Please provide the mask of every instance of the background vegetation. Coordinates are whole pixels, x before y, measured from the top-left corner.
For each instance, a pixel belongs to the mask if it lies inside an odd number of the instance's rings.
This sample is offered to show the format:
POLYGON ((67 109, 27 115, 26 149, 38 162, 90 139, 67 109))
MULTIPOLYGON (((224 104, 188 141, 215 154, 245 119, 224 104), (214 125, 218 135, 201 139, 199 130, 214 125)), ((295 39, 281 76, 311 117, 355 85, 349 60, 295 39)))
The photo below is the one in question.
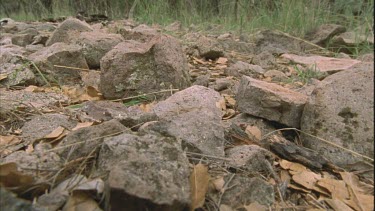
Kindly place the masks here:
POLYGON ((353 29, 364 34, 373 36, 374 14, 374 0, 0 0, 0 17, 10 17, 17 20, 35 20, 45 18, 55 18, 63 16, 75 16, 79 11, 83 11, 89 14, 104 14, 113 19, 128 18, 130 17, 136 20, 144 23, 166 25, 177 20, 186 26, 195 25, 203 28, 213 24, 220 24, 223 31, 248 32, 252 32, 261 28, 277 29, 301 37, 318 26, 325 23, 334 23, 344 25, 349 29, 353 29))

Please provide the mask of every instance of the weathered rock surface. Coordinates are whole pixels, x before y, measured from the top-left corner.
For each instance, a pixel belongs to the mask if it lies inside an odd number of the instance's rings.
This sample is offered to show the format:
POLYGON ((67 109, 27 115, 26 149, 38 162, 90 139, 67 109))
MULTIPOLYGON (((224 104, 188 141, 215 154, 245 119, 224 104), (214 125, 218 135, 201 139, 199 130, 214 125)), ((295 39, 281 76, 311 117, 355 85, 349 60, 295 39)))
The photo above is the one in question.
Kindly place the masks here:
POLYGON ((218 58, 224 55, 224 50, 221 45, 218 41, 196 33, 189 33, 184 36, 184 40, 185 38, 190 44, 189 43, 190 49, 188 50, 192 53, 189 54, 193 54, 197 53, 199 55, 195 55, 208 59, 212 59, 213 60, 218 58))
POLYGON ((264 73, 265 73, 265 70, 261 67, 257 65, 253 65, 245 62, 239 61, 234 64, 230 66, 225 70, 225 74, 231 76, 240 77, 243 75, 249 76, 255 78, 264 73))
POLYGON ((300 120, 304 106, 307 100, 306 96, 297 92, 292 91, 276 84, 261 81, 245 76, 243 76, 240 83, 236 97, 239 110, 245 113, 264 118, 269 120, 274 121, 290 126, 298 128, 300 127, 300 120))
MULTIPOLYGON (((332 75, 323 80, 315 89, 304 109, 301 124, 301 129, 305 132, 324 139, 361 154, 373 158, 374 154, 374 78, 374 62, 359 64, 350 69, 332 75)), ((354 163, 360 159, 343 150, 325 143, 313 137, 304 135, 303 140, 306 147, 316 150, 329 160, 338 165, 344 165, 354 163)))
POLYGON ((101 145, 100 145, 103 141, 105 136, 121 134, 123 132, 131 130, 124 126, 116 120, 111 120, 101 124, 83 128, 81 128, 68 134, 58 145, 57 147, 62 147, 62 149, 57 152, 60 156, 68 160, 73 160, 78 158, 85 157, 90 155, 94 157, 99 150, 101 145), (70 147, 64 147, 66 146, 72 146, 70 147))
POLYGON ((126 203, 127 210, 184 210, 188 209, 190 203, 189 166, 187 158, 181 148, 179 141, 171 137, 166 137, 155 134, 145 134, 139 135, 123 134, 105 140, 101 149, 98 162, 100 170, 109 171, 108 182, 111 194, 110 199, 111 210, 121 210, 126 203))
POLYGON ((30 121, 26 122, 22 128, 23 133, 22 135, 25 142, 29 143, 35 140, 40 139, 44 137, 60 126, 65 127, 63 128, 71 129, 75 126, 77 122, 74 120, 72 120, 67 116, 59 114, 43 114, 45 115, 41 115, 33 117, 30 121))
POLYGON ((256 145, 244 145, 240 146, 236 146, 225 151, 226 155, 226 157, 230 159, 229 165, 236 168, 243 169, 245 170, 253 173, 258 172, 269 172, 269 170, 267 166, 267 159, 272 165, 273 160, 273 156, 270 152, 263 148, 256 145))
POLYGON ((69 43, 70 43, 71 39, 78 36, 82 32, 92 31, 92 28, 86 23, 74 18, 69 18, 60 24, 49 39, 46 44, 48 46, 58 42, 69 43))
POLYGON ((305 38, 309 40, 313 43, 325 47, 326 43, 334 36, 345 32, 346 30, 347 29, 343 26, 335 24, 324 24, 320 26, 317 29, 310 33, 305 36, 305 38))
MULTIPOLYGON (((240 207, 244 205, 247 205, 253 202, 257 202, 260 204, 268 206, 274 203, 275 198, 273 189, 272 185, 269 184, 263 180, 255 177, 251 178, 239 176, 235 176, 232 180, 230 184, 232 184, 232 188, 226 190, 222 197, 222 204, 226 204, 232 207, 240 207)), ((230 176, 226 176, 225 181, 229 180, 230 176)))
POLYGON ((80 47, 75 45, 68 45, 64 43, 56 43, 46 48, 44 48, 30 55, 29 58, 31 60, 36 64, 41 71, 47 74, 47 79, 49 76, 50 81, 57 81, 61 84, 72 84, 74 85, 80 82, 81 77, 78 69, 64 68, 68 67, 88 69, 87 63, 80 47), (65 67, 57 67, 53 65, 65 66, 65 67))
POLYGON ((188 74, 188 66, 185 56, 182 51, 181 46, 175 38, 163 35, 145 44, 134 41, 126 41, 119 44, 102 58, 101 63, 101 76, 100 89, 104 97, 109 99, 125 97, 148 93, 170 88, 170 87, 182 89, 190 85, 190 78, 188 74))
POLYGON ((220 123, 222 114, 222 110, 217 106, 223 99, 220 94, 211 89, 200 86, 193 86, 171 96, 167 100, 157 103, 153 109, 153 110, 161 121, 155 123, 148 126, 147 130, 152 130, 182 139, 184 148, 185 146, 191 151, 218 156, 224 156, 224 130, 220 123))
POLYGON ((7 190, 3 187, 1 185, 0 190, 0 194, 1 198, 0 202, 0 206, 3 210, 12 211, 16 211, 23 210, 21 211, 28 210, 32 210, 32 203, 29 201, 23 199, 17 198, 17 196, 13 193, 7 190))
POLYGON ((160 36, 160 33, 154 28, 148 26, 144 24, 142 24, 132 29, 125 29, 127 28, 120 29, 120 32, 119 32, 125 40, 135 40, 139 42, 147 42, 151 41, 154 37, 159 36, 160 36))
POLYGON ((119 43, 123 41, 122 35, 105 33, 94 31, 88 32, 82 32, 79 36, 75 42, 78 45, 82 46, 82 51, 88 64, 91 69, 95 69, 100 67, 100 61, 103 56, 115 46, 119 43))
POLYGON ((45 176, 50 174, 54 171, 58 171, 62 168, 64 161, 54 152, 47 152, 47 150, 53 148, 48 144, 38 144, 33 152, 30 153, 22 150, 21 151, 17 151, 0 160, 1 164, 15 162, 20 171, 28 175, 32 175, 37 182, 45 182, 45 176))

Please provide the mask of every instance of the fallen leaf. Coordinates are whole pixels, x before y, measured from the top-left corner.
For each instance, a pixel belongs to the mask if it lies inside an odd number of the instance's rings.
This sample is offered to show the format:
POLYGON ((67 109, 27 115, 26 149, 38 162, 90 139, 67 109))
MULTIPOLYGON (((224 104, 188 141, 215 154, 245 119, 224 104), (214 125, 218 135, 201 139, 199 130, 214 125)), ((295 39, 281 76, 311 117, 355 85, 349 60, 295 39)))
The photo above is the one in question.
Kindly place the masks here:
POLYGON ((60 126, 54 130, 50 133, 45 136, 44 137, 44 138, 49 139, 53 139, 58 137, 64 132, 65 128, 61 126, 60 126))
POLYGON ((292 177, 293 181, 302 186, 306 188, 312 190, 318 180, 322 178, 321 177, 320 175, 310 171, 304 171, 297 174, 294 174, 292 177))
POLYGON ((236 100, 231 96, 227 95, 223 95, 223 96, 228 104, 232 107, 234 107, 236 104, 236 100))
POLYGON ((87 86, 86 89, 87 94, 91 97, 96 98, 101 98, 102 95, 95 87, 91 86, 87 86))
POLYGON ((346 172, 340 172, 340 174, 342 178, 347 185, 352 187, 354 191, 355 191, 362 194, 368 195, 372 195, 374 190, 374 186, 364 183, 360 181, 358 176, 352 173, 346 172))
POLYGON ((226 64, 228 60, 227 58, 223 57, 219 57, 216 62, 218 64, 226 64))
POLYGON ((291 188, 295 190, 301 191, 305 193, 311 193, 311 190, 306 189, 303 187, 292 184, 288 184, 288 188, 291 188))
POLYGON ((139 106, 142 111, 146 112, 150 112, 155 104, 155 102, 151 102, 153 103, 146 104, 142 104, 139 106))
POLYGON ((255 141, 259 141, 261 139, 262 135, 262 133, 260 129, 256 126, 250 126, 250 125, 246 127, 245 131, 246 133, 251 139, 254 138, 257 140, 255 141))
POLYGON ((243 207, 247 210, 245 211, 266 211, 269 209, 265 206, 260 204, 256 201, 248 205, 247 205, 243 207))
POLYGON ((34 180, 32 176, 24 174, 17 169, 17 164, 13 162, 10 163, 0 164, 0 184, 1 184, 5 187, 16 187, 28 185, 32 184, 34 180))
POLYGON ((81 122, 83 123, 79 123, 71 130, 73 131, 78 130, 78 129, 87 127, 92 126, 94 122, 81 122))
POLYGON ((3 73, 1 74, 0 75, 0 81, 5 79, 8 78, 8 74, 3 73))
POLYGON ((291 174, 295 174, 301 172, 309 170, 304 166, 302 164, 291 162, 286 160, 282 160, 279 162, 280 166, 281 167, 286 170, 291 170, 289 171, 291 174))
POLYGON ((91 198, 88 194, 82 191, 74 191, 73 193, 68 199, 62 210, 65 211, 101 211, 101 210, 96 201, 91 198))
POLYGON ((29 154, 33 152, 34 150, 34 148, 32 144, 31 144, 29 145, 28 145, 25 151, 25 152, 29 154))
POLYGON ((326 189, 331 193, 332 199, 341 199, 339 200, 345 199, 349 199, 349 194, 348 190, 344 181, 340 180, 331 179, 327 178, 322 178, 324 179, 320 179, 317 183, 317 185, 326 189))
POLYGON ((325 201, 330 207, 336 211, 353 211, 353 209, 352 209, 343 202, 337 199, 325 199, 325 201))
POLYGON ((3 136, 0 135, 0 146, 4 146, 7 145, 20 143, 21 141, 18 137, 13 135, 3 136))
POLYGON ((194 167, 190 177, 190 183, 191 187, 192 199, 191 210, 195 210, 197 208, 202 207, 205 201, 205 196, 207 192, 210 177, 208 173, 208 167, 202 164, 198 164, 194 166, 194 167))
POLYGON ((225 182, 224 178, 223 177, 219 177, 221 178, 218 178, 212 181, 212 183, 216 191, 223 193, 224 190, 223 189, 225 182))
POLYGON ((225 113, 222 118, 224 120, 230 119, 230 118, 234 117, 236 113, 235 110, 231 109, 227 109, 225 112, 225 113))

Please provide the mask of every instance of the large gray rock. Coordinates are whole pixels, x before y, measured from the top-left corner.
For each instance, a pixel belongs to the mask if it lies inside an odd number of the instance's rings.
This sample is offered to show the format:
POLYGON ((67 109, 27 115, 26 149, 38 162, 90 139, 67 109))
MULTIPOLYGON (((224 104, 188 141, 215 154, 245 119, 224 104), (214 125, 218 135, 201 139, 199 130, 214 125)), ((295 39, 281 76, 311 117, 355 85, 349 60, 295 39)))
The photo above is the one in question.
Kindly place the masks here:
POLYGON ((169 211, 180 210, 187 210, 190 203, 189 166, 188 160, 181 148, 179 141, 171 137, 165 137, 160 135, 142 134, 144 135, 123 134, 105 140, 101 149, 98 161, 100 171, 109 171, 108 180, 110 191, 110 202, 111 210, 122 210, 126 204, 126 210, 165 210, 169 211))
MULTIPOLYGON (((229 184, 232 188, 227 189, 224 193, 222 197, 222 204, 231 205, 231 207, 239 207, 244 205, 248 205, 253 202, 257 202, 263 205, 269 206, 273 204, 275 199, 273 186, 265 181, 257 177, 251 178, 239 176, 234 176, 234 177, 229 184)), ((225 177, 225 182, 229 180, 230 176, 229 175, 225 177)))
POLYGON ((111 34, 94 31, 89 31, 91 32, 82 32, 75 43, 81 46, 82 46, 82 51, 90 68, 95 69, 100 67, 100 61, 103 56, 115 46, 119 43, 123 41, 123 39, 121 35, 115 34, 111 34))
MULTIPOLYGON (((305 132, 334 143, 363 155, 368 156, 373 158, 374 154, 374 68, 374 62, 358 64, 351 69, 334 74, 326 78, 316 87, 304 109, 301 124, 301 129, 305 132)), ((303 138, 304 145, 309 148, 316 150, 329 160, 339 165, 351 164, 361 159, 337 147, 325 143, 311 136, 304 135, 303 138)))
POLYGON ((179 92, 170 97, 166 100, 158 103, 153 109, 155 113, 161 121, 151 125, 147 128, 161 133, 166 134, 182 139, 184 147, 186 147, 191 151, 218 156, 224 156, 224 130, 221 123, 222 110, 216 105, 223 99, 217 91, 204 87, 196 85, 179 92))
POLYGON ((246 76, 242 76, 236 97, 238 108, 242 112, 267 119, 272 121, 276 121, 285 125, 298 128, 300 127, 300 120, 304 106, 307 100, 306 96, 297 92, 292 91, 276 84, 266 82, 258 80, 246 76))
POLYGON ((60 42, 69 43, 73 39, 71 38, 76 38, 82 32, 92 31, 92 28, 86 23, 74 18, 68 18, 63 22, 59 25, 47 42, 46 45, 49 46, 55 43, 60 42))
POLYGON ((119 44, 102 58, 101 63, 101 74, 100 89, 104 97, 110 99, 125 97, 148 93, 170 88, 170 87, 182 89, 190 85, 190 78, 188 74, 188 65, 180 44, 175 38, 163 35, 145 43, 141 43, 134 41, 126 41, 119 44))
POLYGON ((56 43, 46 48, 44 48, 30 55, 29 59, 33 61, 43 73, 45 73, 47 77, 50 81, 57 81, 61 84, 76 84, 80 82, 81 78, 79 70, 75 69, 68 68, 64 68, 67 67, 79 68, 88 69, 88 66, 84 57, 81 47, 74 45, 68 45, 64 43, 56 43), (54 65, 65 66, 65 67, 55 67, 54 65))
POLYGON ((90 155, 93 156, 97 154, 95 152, 99 151, 100 145, 103 141, 105 136, 112 135, 117 135, 130 130, 124 126, 116 120, 111 120, 101 124, 83 128, 81 128, 68 134, 58 145, 62 149, 57 151, 59 155, 67 160, 73 160, 78 158, 85 157, 90 155))

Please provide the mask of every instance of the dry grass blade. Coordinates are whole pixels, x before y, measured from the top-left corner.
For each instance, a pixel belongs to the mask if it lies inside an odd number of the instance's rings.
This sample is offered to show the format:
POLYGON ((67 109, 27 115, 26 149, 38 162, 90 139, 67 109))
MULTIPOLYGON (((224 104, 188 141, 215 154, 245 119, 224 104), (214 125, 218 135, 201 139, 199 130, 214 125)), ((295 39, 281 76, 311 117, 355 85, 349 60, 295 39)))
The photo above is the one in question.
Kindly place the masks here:
POLYGON ((202 207, 205 201, 205 196, 207 192, 210 178, 210 176, 208 173, 208 167, 202 164, 198 164, 194 166, 194 167, 190 177, 190 181, 192 194, 192 199, 191 210, 195 210, 197 208, 202 207))

